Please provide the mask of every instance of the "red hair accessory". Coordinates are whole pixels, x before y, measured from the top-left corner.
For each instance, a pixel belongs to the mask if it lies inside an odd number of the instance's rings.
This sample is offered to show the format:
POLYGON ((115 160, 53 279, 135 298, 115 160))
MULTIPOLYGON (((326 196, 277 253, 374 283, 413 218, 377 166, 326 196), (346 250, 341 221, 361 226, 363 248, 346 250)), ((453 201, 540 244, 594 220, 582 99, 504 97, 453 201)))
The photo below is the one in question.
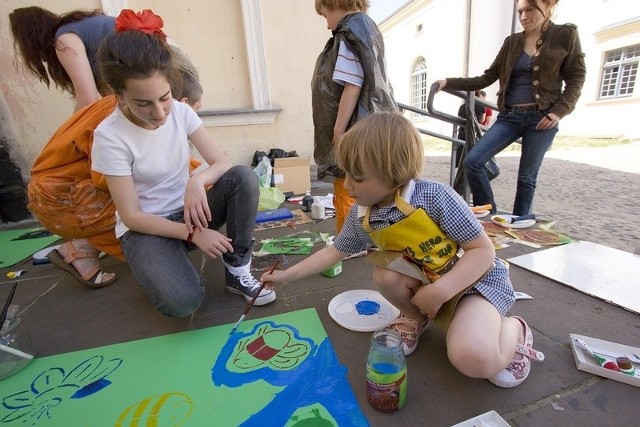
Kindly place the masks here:
POLYGON ((135 30, 157 36, 164 41, 166 41, 166 36, 162 31, 163 21, 161 17, 153 13, 151 10, 147 9, 137 13, 130 9, 123 9, 115 21, 117 32, 129 30, 135 30))

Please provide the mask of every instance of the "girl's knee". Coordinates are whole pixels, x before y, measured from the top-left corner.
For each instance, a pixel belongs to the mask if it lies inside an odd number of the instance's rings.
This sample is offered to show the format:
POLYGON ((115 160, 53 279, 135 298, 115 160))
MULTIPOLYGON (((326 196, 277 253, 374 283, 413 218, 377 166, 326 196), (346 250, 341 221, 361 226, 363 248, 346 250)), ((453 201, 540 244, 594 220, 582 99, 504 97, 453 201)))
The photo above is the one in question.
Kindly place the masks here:
POLYGON ((179 293, 164 296, 161 300, 156 303, 157 307, 162 314, 170 317, 181 318, 188 316, 197 310, 201 304, 204 297, 204 288, 199 289, 194 289, 190 292, 184 289, 179 293))
POLYGON ((492 356, 493 353, 488 349, 484 349, 479 345, 474 346, 465 344, 457 345, 447 345, 447 353, 450 363, 459 371, 466 376, 474 378, 488 378, 495 374, 495 365, 497 358, 492 356))
POLYGON ((227 171, 233 179, 239 182, 244 183, 257 183, 257 175, 252 169, 245 165, 234 165, 227 171))
POLYGON ((398 273, 388 269, 376 267, 373 272, 373 279, 377 286, 381 289, 385 289, 391 287, 396 287, 399 285, 398 280, 398 273))

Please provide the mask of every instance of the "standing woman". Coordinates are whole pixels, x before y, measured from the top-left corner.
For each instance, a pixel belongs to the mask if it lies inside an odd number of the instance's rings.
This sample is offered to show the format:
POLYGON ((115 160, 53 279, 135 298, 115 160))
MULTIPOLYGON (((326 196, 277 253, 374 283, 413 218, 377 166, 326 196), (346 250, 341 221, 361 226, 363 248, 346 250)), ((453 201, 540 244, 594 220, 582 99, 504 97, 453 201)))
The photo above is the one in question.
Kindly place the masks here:
POLYGON ((500 87, 497 102, 499 113, 495 122, 469 152, 463 162, 473 197, 473 205, 492 204, 492 214, 498 210, 484 164, 519 138, 522 138, 522 150, 518 172, 517 187, 512 213, 517 216, 531 213, 538 172, 546 152, 551 146, 558 129, 559 121, 573 111, 585 80, 586 68, 577 28, 574 24, 556 25, 550 19, 559 0, 518 0, 517 12, 524 31, 507 37, 493 63, 481 76, 465 78, 449 78, 437 81, 439 89, 448 88, 456 90, 471 91, 482 89, 499 80, 500 87))
MULTIPOLYGON (((204 296, 204 285, 187 252, 195 246, 212 258, 221 257, 225 266, 226 288, 250 301, 259 290, 260 284, 250 273, 253 236, 259 194, 256 174, 248 166, 231 166, 222 150, 212 139, 191 107, 173 99, 170 84, 174 77, 173 56, 171 49, 156 32, 145 29, 116 32, 104 40, 98 55, 101 73, 118 100, 118 108, 95 129, 92 153, 92 169, 104 175, 116 209, 116 235, 120 240, 125 257, 136 279, 149 296, 153 304, 166 316, 186 317, 199 307, 204 296), (190 145, 190 141, 209 166, 189 177, 190 145), (218 231, 226 223, 226 236, 218 231)), ((257 297, 256 305, 267 304, 275 299, 275 292, 264 289, 257 297)))

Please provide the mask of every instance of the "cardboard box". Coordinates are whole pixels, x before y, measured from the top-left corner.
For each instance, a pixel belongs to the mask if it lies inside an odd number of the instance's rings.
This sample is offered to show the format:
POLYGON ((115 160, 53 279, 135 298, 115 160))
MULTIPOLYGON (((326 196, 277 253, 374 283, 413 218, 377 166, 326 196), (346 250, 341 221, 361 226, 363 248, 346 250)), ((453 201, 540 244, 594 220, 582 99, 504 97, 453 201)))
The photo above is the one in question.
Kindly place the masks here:
POLYGON ((303 194, 311 189, 310 174, 310 159, 301 157, 287 157, 285 158, 277 158, 274 160, 273 179, 273 185, 284 193, 291 192, 294 194, 303 194))
POLYGON ((575 337, 583 340, 593 352, 598 354, 614 362, 616 357, 627 354, 630 355, 640 355, 640 348, 633 347, 585 336, 570 333, 572 349, 577 369, 590 373, 638 387, 640 387, 640 365, 632 361, 632 363, 635 368, 635 374, 634 376, 604 368, 598 365, 591 355, 576 346, 572 338, 575 337))

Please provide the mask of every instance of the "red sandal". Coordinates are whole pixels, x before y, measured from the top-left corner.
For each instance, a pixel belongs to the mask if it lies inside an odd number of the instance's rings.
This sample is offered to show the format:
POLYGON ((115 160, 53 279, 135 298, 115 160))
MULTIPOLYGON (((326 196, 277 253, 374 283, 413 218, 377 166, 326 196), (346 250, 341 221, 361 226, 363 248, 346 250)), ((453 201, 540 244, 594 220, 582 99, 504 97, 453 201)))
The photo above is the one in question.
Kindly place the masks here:
POLYGON ((524 328, 524 341, 522 344, 518 343, 516 349, 516 353, 523 356, 519 359, 513 359, 506 368, 493 377, 488 379, 492 383, 503 388, 510 388, 515 387, 522 383, 527 377, 530 371, 531 359, 538 361, 543 361, 545 357, 542 352, 533 349, 533 335, 525 320, 515 315, 514 318, 521 322, 524 328))

